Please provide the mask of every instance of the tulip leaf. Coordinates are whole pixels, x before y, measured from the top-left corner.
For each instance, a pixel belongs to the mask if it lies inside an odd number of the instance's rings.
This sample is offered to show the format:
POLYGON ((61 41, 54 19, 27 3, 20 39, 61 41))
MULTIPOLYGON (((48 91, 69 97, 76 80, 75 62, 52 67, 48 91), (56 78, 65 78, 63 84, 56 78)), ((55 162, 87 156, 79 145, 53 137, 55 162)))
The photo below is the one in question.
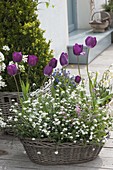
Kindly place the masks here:
POLYGON ((97 99, 97 104, 104 105, 104 102, 106 104, 112 99, 113 95, 113 94, 111 94, 103 98, 99 99, 97 99))
POLYGON ((21 83, 21 86, 24 99, 27 100, 28 99, 28 95, 30 86, 28 81, 27 80, 26 85, 23 81, 19 82, 21 83))

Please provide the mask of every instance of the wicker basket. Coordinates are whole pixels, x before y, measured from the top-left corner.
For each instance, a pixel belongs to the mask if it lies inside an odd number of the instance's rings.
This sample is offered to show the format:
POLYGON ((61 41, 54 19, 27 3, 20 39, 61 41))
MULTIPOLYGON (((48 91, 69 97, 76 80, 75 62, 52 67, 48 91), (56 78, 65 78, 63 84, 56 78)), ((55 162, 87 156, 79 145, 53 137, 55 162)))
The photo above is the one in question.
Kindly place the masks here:
MULTIPOLYGON (((16 92, 0 92, 0 107, 2 110, 4 117, 7 119, 8 116, 12 116, 12 114, 13 113, 9 112, 9 110, 11 107, 12 104, 13 106, 14 102, 18 102, 19 104, 18 93, 16 92), (15 101, 12 101, 13 100, 15 101)), ((22 96, 22 93, 20 93, 20 96, 22 96)))
MULTIPOLYGON (((6 122, 9 116, 13 116, 13 113, 9 111, 9 110, 14 103, 15 102, 19 103, 18 94, 17 92, 0 92, 0 107, 2 110, 3 116, 5 121, 6 119, 6 122)), ((7 133, 12 135, 13 133, 13 132, 11 128, 7 128, 5 131, 6 133, 7 131, 7 133)), ((20 97, 22 97, 22 93, 18 93, 20 94, 20 97)))
MULTIPOLYGON (((7 120, 9 116, 13 116, 15 114, 10 111, 9 110, 11 107, 15 102, 19 103, 19 101, 18 92, 0 92, 0 109, 2 109, 2 111, 4 119, 4 120, 8 121, 7 120)), ((43 87, 41 87, 41 88, 43 92, 43 94, 48 93, 50 93, 51 82, 49 79, 48 83, 47 81, 43 87)), ((13 128, 6 128, 5 132, 11 135, 14 135, 14 133, 12 129, 13 128)), ((19 93, 20 97, 24 96, 22 94, 22 92, 19 93)), ((37 90, 37 95, 38 93, 38 88, 37 90)))
POLYGON ((93 32, 99 32, 97 33, 101 32, 105 32, 110 26, 111 18, 109 13, 104 11, 97 11, 99 12, 94 12, 94 13, 91 17, 91 21, 89 23, 93 29, 93 32), (95 15, 98 15, 98 13, 101 17, 99 20, 98 17, 95 15))
POLYGON ((38 140, 32 140, 28 138, 23 138, 25 139, 21 139, 21 141, 25 149, 28 156, 31 161, 38 164, 49 165, 55 165, 62 164, 60 165, 70 164, 74 164, 81 163, 85 162, 90 161, 96 158, 101 150, 103 146, 100 142, 97 146, 97 144, 87 145, 79 145, 72 143, 64 143, 57 145, 55 143, 51 142, 44 141, 38 140))

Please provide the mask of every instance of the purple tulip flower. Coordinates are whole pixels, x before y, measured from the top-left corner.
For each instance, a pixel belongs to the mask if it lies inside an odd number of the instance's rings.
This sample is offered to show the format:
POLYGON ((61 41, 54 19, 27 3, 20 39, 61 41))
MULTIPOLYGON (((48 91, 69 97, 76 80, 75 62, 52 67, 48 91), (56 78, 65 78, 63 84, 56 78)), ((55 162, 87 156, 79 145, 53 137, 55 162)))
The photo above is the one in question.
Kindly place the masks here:
POLYGON ((44 69, 44 75, 46 76, 50 76, 52 74, 53 68, 52 66, 46 65, 44 69))
POLYGON ((11 64, 13 65, 8 65, 7 68, 7 73, 11 76, 13 76, 17 74, 18 69, 15 64, 11 64))
POLYGON ((76 76, 75 78, 75 82, 78 83, 80 83, 81 79, 81 77, 80 76, 76 76))
POLYGON ((13 61, 16 62, 21 62, 22 60, 22 53, 20 52, 15 52, 11 55, 13 56, 13 61))
POLYGON ((31 66, 35 66, 36 65, 38 61, 38 57, 34 55, 28 55, 28 58, 27 63, 31 66))
POLYGON ((96 37, 93 37, 89 36, 85 39, 85 43, 87 47, 92 48, 96 46, 97 42, 96 37))
POLYGON ((73 53, 76 55, 80 55, 83 51, 83 45, 78 44, 76 43, 73 47, 73 53))
POLYGON ((63 52, 60 57, 60 62, 61 66, 67 66, 68 64, 68 54, 63 52))
POLYGON ((51 68, 56 68, 57 64, 57 59, 56 58, 52 58, 49 63, 49 66, 53 67, 51 68))

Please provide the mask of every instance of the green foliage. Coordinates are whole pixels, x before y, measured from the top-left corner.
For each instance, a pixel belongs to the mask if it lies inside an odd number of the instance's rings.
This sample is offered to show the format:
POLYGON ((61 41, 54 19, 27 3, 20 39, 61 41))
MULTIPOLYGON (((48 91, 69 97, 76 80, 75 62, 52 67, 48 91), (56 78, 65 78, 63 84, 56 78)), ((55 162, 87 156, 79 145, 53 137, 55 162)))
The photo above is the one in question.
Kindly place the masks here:
POLYGON ((108 0, 110 1, 106 4, 103 4, 102 7, 108 12, 112 12, 113 10, 113 0, 108 0))
MULTIPOLYGON (((46 39, 44 37, 44 32, 40 27, 40 23, 38 19, 38 15, 36 13, 38 2, 38 0, 14 0, 16 1, 9 0, 3 1, 5 0, 1 0, 0 3, 0 51, 3 52, 1 48, 5 45, 9 46, 10 50, 7 57, 6 55, 5 58, 6 65, 8 65, 9 61, 12 61, 12 53, 15 51, 21 51, 24 55, 31 54, 35 55, 39 58, 39 62, 37 66, 32 68, 29 76, 31 84, 34 83, 38 86, 35 87, 40 87, 44 78, 43 73, 43 69, 48 62, 52 57, 52 50, 50 50, 50 41, 46 43, 46 39)), ((5 72, 3 76, 5 80, 7 85, 6 87, 1 90, 3 91, 16 91, 16 87, 15 87, 13 78, 11 77, 5 72)), ((22 74, 22 80, 25 81, 26 79, 26 73, 22 74)))

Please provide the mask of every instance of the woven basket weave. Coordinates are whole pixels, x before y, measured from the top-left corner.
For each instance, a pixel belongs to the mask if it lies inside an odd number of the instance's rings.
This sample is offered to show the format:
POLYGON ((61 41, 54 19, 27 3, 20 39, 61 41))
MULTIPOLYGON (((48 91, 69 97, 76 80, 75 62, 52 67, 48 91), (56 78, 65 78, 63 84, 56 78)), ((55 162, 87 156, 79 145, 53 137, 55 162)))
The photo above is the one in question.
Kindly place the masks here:
MULTIPOLYGON (((19 103, 18 93, 16 92, 0 92, 0 109, 2 109, 2 111, 4 119, 4 120, 8 121, 7 120, 9 116, 14 116, 12 115, 15 114, 10 111, 9 110, 11 107, 15 102, 19 103)), ((7 128, 6 131, 8 134, 12 134, 13 133, 11 129, 12 128, 7 128)), ((19 95, 20 93, 20 97, 22 97, 22 93, 20 91, 19 95)))
MULTIPOLYGON (((9 109, 12 107, 10 106, 14 104, 14 102, 15 102, 19 103, 18 94, 17 92, 0 92, 0 107, 2 110, 2 112, 5 118, 6 116, 6 118, 11 115, 13 114, 10 112, 9 113, 9 109), (12 101, 13 100, 15 101, 12 101)), ((22 93, 20 93, 20 96, 22 96, 22 93)))
MULTIPOLYGON (((18 92, 0 92, 0 109, 2 109, 2 111, 4 119, 5 120, 7 121, 8 117, 10 116, 14 117, 12 116, 15 114, 10 111, 9 110, 14 103, 17 102, 19 104, 20 102, 19 101, 18 92)), ((51 81, 47 82, 46 83, 42 88, 41 86, 41 88, 43 92, 43 94, 48 93, 50 93, 51 81)), ((5 132, 11 135, 14 135, 14 133, 12 129, 13 128, 6 128, 5 132)), ((24 96, 22 94, 22 92, 19 92, 20 97, 24 96)), ((38 91, 37 89, 37 93, 38 95, 38 91)))
POLYGON ((77 145, 73 143, 63 143, 58 145, 54 144, 56 143, 43 141, 37 140, 32 140, 28 138, 24 138, 26 139, 21 139, 21 141, 25 149, 28 156, 31 161, 38 164, 49 165, 54 165, 59 164, 63 165, 68 164, 74 164, 81 163, 93 160, 94 159, 97 157, 103 146, 100 142, 97 146, 97 144, 88 145, 80 146, 82 145, 77 145))
MULTIPOLYGON (((9 110, 14 103, 15 102, 19 103, 18 93, 19 92, 0 92, 0 109, 2 109, 2 114, 3 112, 4 118, 6 118, 7 120, 8 116, 12 116, 13 113, 9 112, 9 110), (14 101, 11 100, 14 99, 14 101)), ((48 93, 50 93, 50 89, 52 84, 51 85, 51 80, 49 80, 49 81, 45 83, 43 87, 41 87, 41 88, 43 92, 43 94, 48 93)), ((21 98, 22 96, 22 92, 19 93, 20 95, 21 98)), ((37 93, 38 95, 38 90, 37 93)))

